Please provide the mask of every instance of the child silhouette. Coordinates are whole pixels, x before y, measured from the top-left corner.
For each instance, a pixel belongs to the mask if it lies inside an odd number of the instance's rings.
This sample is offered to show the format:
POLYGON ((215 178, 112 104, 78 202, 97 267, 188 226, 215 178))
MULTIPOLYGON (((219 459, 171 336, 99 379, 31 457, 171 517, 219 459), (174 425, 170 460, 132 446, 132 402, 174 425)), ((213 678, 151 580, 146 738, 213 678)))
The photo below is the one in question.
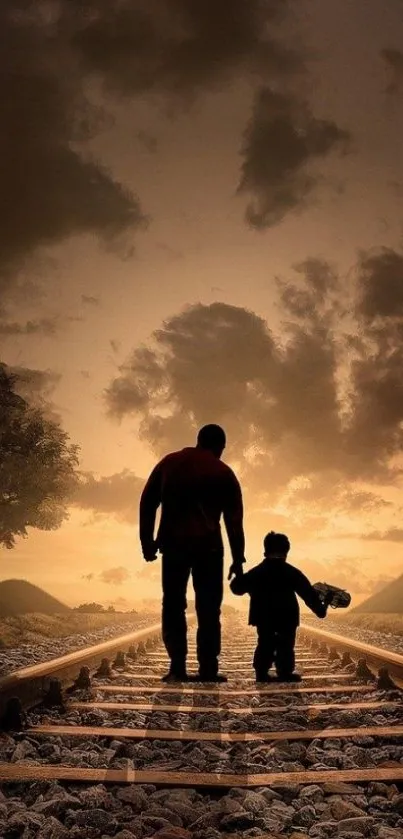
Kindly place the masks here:
POLYGON ((301 676, 294 672, 296 631, 299 624, 299 612, 297 594, 319 618, 325 618, 331 595, 326 594, 323 599, 300 570, 286 562, 291 543, 286 535, 272 531, 264 538, 264 558, 262 562, 243 575, 236 576, 229 585, 235 595, 250 594, 249 624, 257 627, 258 641, 253 661, 257 682, 270 682, 269 670, 274 662, 278 678, 282 682, 300 682, 301 676))

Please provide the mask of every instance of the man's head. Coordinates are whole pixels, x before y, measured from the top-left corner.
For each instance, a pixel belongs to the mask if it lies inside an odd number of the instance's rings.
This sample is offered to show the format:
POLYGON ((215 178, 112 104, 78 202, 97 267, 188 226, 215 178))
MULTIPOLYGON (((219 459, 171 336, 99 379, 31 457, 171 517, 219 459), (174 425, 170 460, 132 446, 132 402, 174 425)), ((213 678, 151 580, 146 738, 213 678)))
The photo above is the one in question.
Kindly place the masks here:
POLYGON ((288 538, 285 534, 277 533, 271 531, 264 537, 264 554, 265 558, 272 559, 276 558, 286 560, 290 547, 290 543, 288 538))
POLYGON ((219 426, 215 424, 209 424, 201 428, 198 433, 197 440, 197 447, 210 451, 218 458, 220 458, 225 448, 226 442, 226 436, 224 430, 219 426))

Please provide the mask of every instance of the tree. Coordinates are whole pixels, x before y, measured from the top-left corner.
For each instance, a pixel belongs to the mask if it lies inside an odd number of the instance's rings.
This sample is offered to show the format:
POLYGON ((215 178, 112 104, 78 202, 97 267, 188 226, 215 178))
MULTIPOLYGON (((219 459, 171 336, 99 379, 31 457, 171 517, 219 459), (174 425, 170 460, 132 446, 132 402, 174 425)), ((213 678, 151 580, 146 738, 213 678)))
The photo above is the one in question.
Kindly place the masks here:
POLYGON ((107 611, 107 612, 111 613, 115 613, 115 611, 116 611, 114 606, 113 605, 109 605, 107 611))
POLYGON ((98 603, 94 602, 92 603, 85 603, 77 606, 75 610, 83 613, 94 614, 104 612, 104 607, 98 603))
POLYGON ((70 444, 68 436, 55 420, 45 418, 42 411, 29 405, 27 401, 14 391, 18 377, 8 371, 5 364, 0 363, 0 545, 10 549, 15 546, 15 537, 27 537, 27 526, 49 531, 57 529, 68 516, 66 505, 73 493, 78 481, 78 446, 70 444))

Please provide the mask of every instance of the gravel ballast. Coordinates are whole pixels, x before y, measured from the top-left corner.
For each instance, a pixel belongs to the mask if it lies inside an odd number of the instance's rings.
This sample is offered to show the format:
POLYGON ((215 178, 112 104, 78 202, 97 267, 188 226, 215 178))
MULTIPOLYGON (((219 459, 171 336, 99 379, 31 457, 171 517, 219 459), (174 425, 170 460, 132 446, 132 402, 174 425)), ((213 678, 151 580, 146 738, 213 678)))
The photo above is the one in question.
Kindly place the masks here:
POLYGON ((84 634, 75 634, 59 638, 46 639, 42 640, 38 639, 34 644, 25 643, 18 646, 0 650, 0 677, 4 676, 15 670, 44 662, 104 641, 142 629, 149 625, 160 622, 160 615, 154 614, 142 614, 131 622, 115 623, 84 634))

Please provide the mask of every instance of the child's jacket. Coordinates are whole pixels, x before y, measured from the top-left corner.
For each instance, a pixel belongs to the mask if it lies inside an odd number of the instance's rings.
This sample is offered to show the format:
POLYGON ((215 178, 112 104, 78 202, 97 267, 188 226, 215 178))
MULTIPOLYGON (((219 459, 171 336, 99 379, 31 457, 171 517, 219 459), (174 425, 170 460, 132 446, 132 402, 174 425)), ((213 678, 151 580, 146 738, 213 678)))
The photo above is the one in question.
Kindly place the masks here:
POLYGON ((299 626, 300 617, 298 601, 296 595, 300 596, 305 603, 317 616, 322 618, 326 616, 327 608, 322 602, 319 596, 305 575, 299 570, 282 559, 268 558, 245 574, 233 579, 230 586, 234 594, 241 595, 246 593, 250 594, 249 624, 255 626, 268 626, 279 629, 299 626))

